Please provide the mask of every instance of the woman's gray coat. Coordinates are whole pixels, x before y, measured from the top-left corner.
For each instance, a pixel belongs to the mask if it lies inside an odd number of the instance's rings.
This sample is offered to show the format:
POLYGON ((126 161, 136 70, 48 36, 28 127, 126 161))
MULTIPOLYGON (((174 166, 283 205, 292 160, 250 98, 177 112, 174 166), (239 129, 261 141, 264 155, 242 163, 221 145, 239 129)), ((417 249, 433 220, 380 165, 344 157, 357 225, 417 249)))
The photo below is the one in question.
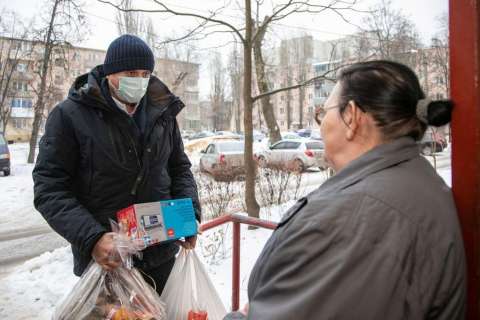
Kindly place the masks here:
POLYGON ((248 319, 256 320, 357 319, 361 320, 430 319, 454 320, 464 318, 466 295, 466 268, 463 244, 452 193, 425 158, 419 155, 417 144, 410 138, 401 138, 391 143, 382 145, 356 159, 316 190, 301 200, 287 212, 267 243, 251 274, 248 290, 250 305, 248 319))

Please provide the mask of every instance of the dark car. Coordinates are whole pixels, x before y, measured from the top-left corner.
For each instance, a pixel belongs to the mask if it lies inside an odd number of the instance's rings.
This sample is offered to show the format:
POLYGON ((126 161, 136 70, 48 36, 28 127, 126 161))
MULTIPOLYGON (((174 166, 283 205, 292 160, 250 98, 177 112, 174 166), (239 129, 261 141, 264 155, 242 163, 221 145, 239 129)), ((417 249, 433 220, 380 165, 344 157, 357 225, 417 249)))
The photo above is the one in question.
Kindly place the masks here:
POLYGON ((205 138, 214 136, 215 135, 211 132, 207 131, 203 131, 192 135, 192 136, 189 137, 190 140, 193 140, 205 138))
POLYGON ((2 133, 0 131, 0 171, 3 171, 4 175, 5 176, 11 175, 10 174, 10 153, 8 147, 8 145, 2 133))
POLYGON ((301 137, 306 138, 310 138, 311 134, 312 134, 312 130, 310 129, 299 129, 301 130, 297 130, 296 133, 301 137))
POLYGON ((430 156, 436 153, 441 152, 448 146, 446 139, 442 135, 431 128, 428 128, 424 136, 418 143, 420 146, 421 154, 430 156))

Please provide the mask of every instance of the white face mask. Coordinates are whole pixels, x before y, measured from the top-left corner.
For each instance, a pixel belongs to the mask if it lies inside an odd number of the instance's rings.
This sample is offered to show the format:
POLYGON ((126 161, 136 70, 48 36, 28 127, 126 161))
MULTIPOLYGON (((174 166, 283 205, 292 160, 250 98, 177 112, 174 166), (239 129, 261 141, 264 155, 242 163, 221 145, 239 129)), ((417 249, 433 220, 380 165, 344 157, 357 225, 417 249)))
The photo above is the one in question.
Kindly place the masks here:
POLYGON ((149 78, 137 77, 119 77, 119 86, 118 91, 116 88, 116 92, 117 96, 126 102, 134 104, 138 103, 142 98, 145 94, 149 83, 149 78))

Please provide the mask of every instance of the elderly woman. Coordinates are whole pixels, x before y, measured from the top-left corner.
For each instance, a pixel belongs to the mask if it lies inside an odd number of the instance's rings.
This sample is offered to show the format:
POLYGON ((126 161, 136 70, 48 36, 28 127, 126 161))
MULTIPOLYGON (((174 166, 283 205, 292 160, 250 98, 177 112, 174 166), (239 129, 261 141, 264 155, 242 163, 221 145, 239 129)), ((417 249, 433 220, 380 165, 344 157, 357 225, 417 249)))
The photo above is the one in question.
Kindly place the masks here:
MULTIPOLYGON (((287 212, 266 244, 251 274, 248 288, 249 304, 244 313, 248 319, 256 320, 333 319, 387 320, 404 319, 463 319, 466 299, 466 268, 463 244, 452 193, 426 159, 421 156, 416 142, 422 138, 428 125, 441 126, 450 122, 452 105, 450 101, 431 101, 426 98, 413 71, 401 64, 387 61, 371 61, 353 65, 343 70, 317 121, 321 126, 326 158, 337 174, 327 181, 318 189, 302 199, 287 212)), ((242 318, 233 314, 226 317, 242 318)))

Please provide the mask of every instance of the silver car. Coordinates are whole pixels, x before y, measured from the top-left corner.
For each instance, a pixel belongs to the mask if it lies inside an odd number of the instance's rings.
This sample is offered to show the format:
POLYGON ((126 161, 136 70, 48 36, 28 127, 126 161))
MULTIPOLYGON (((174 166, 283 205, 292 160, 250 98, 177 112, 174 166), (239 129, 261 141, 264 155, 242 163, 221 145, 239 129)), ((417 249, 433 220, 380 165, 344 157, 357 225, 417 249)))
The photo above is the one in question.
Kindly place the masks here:
POLYGON ((326 169, 327 165, 324 158, 324 147, 323 142, 314 140, 282 140, 272 145, 267 151, 265 151, 256 153, 256 158, 260 167, 275 167, 283 169, 290 170, 297 172, 302 172, 311 167, 317 167, 322 170, 326 169))
POLYGON ((241 175, 245 173, 244 160, 244 142, 242 141, 228 140, 215 141, 209 144, 206 149, 202 151, 202 155, 200 159, 200 171, 209 173, 216 177, 221 177, 223 176, 228 177, 241 175))

